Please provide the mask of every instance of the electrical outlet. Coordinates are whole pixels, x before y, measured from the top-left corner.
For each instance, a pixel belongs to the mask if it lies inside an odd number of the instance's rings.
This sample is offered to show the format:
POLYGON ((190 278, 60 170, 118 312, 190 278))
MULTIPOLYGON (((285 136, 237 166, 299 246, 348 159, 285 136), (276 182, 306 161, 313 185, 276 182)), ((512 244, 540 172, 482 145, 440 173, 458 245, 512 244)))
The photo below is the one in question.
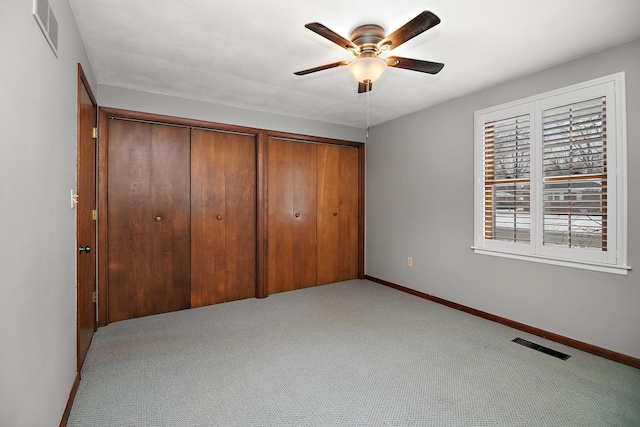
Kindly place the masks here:
POLYGON ((408 267, 412 267, 412 263, 413 263, 412 257, 408 257, 407 260, 407 265, 408 267))

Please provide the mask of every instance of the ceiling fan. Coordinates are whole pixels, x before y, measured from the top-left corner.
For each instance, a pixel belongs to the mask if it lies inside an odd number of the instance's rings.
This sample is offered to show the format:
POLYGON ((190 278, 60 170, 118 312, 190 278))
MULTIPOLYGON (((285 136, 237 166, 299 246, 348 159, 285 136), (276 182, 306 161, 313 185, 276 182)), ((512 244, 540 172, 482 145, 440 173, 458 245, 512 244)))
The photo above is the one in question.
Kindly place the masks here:
POLYGON ((341 66, 349 66, 349 70, 358 82, 358 93, 368 92, 372 90, 372 84, 385 70, 387 66, 432 74, 437 74, 445 65, 441 63, 392 56, 385 59, 379 56, 382 52, 387 52, 395 48, 440 23, 440 19, 430 11, 425 11, 386 37, 382 27, 375 24, 367 24, 359 26, 352 31, 351 40, 346 39, 320 23, 314 22, 304 26, 354 54, 357 59, 350 61, 340 61, 293 73, 300 76, 341 66))

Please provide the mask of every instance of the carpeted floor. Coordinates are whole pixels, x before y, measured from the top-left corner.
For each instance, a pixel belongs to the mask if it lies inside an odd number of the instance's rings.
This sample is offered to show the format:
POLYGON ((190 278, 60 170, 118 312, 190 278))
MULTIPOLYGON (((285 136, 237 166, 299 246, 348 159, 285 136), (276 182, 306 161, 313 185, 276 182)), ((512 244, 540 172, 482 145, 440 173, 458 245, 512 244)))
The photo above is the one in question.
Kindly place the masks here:
POLYGON ((640 426, 640 370, 592 355, 412 296, 369 281, 357 280, 273 295, 263 300, 252 299, 113 323, 96 332, 83 369, 82 378, 67 426, 495 426, 640 426), (512 342, 518 336, 572 356, 565 361, 512 342))

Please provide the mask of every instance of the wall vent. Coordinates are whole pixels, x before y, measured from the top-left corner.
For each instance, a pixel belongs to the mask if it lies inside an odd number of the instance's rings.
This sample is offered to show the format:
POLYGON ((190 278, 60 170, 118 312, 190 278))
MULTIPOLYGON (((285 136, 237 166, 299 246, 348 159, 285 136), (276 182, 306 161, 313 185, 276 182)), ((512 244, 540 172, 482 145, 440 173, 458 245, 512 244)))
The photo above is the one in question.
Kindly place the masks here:
POLYGON ((512 340, 514 342, 519 344, 533 349, 563 360, 566 360, 571 356, 560 352, 540 345, 526 340, 518 337, 512 340))
POLYGON ((56 57, 58 56, 58 22, 47 0, 34 0, 33 7, 33 14, 45 37, 56 57))

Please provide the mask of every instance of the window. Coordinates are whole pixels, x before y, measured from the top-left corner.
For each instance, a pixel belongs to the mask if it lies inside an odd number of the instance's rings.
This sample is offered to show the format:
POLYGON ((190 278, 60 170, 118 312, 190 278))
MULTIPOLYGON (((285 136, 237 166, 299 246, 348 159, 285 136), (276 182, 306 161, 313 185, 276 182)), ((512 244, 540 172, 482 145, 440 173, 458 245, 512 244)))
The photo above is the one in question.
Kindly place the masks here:
POLYGON ((623 274, 627 273, 626 254, 626 141, 624 73, 614 75, 481 111, 475 112, 475 169, 476 173, 474 250, 479 253, 623 274))

